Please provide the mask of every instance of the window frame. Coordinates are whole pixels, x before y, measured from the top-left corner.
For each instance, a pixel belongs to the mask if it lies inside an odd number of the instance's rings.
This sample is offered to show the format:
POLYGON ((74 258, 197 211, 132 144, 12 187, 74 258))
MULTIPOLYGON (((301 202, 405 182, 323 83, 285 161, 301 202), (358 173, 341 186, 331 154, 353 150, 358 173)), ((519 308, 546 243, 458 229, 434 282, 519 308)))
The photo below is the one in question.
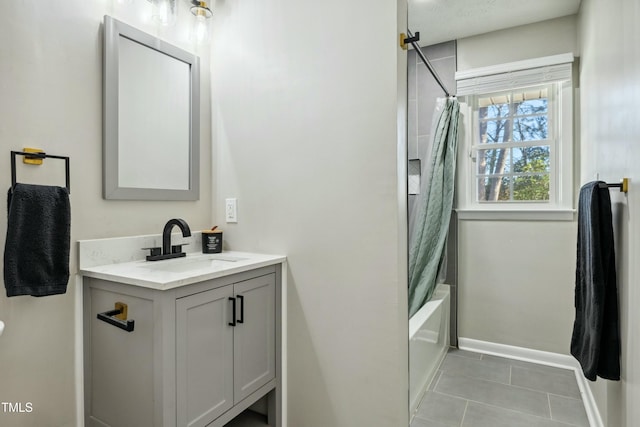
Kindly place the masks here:
MULTIPOLYGON (((556 201, 557 193, 556 186, 558 181, 555 166, 557 162, 558 136, 558 122, 557 105, 558 97, 556 84, 542 84, 523 88, 513 88, 503 91, 492 92, 484 94, 476 94, 471 96, 473 129, 472 146, 470 147, 472 163, 472 169, 474 193, 473 197, 475 202, 482 205, 522 203, 526 204, 535 203, 552 204, 556 201), (540 146, 549 146, 550 153, 549 158, 550 167, 548 172, 549 178, 549 199, 543 200, 502 200, 494 201, 478 199, 480 178, 503 177, 514 177, 518 175, 514 172, 499 174, 479 174, 477 160, 479 151, 490 150, 509 149, 540 146), (547 138, 539 140, 521 141, 514 141, 495 143, 480 143, 480 129, 482 121, 492 121, 479 118, 479 98, 495 95, 510 95, 530 89, 547 89, 547 138)), ((509 114, 505 119, 510 121, 512 126, 517 114, 509 114)), ((515 103, 510 101, 509 106, 515 103)), ((510 150, 511 160, 513 155, 510 150)), ((509 166, 513 167, 511 161, 509 166)))
MULTIPOLYGON (((574 178, 573 133, 575 124, 573 106, 573 74, 568 78, 533 81, 518 85, 511 72, 521 70, 526 74, 530 69, 533 75, 540 68, 542 76, 553 59, 561 59, 561 63, 567 63, 568 58, 574 59, 572 54, 557 56, 524 61, 518 63, 504 64, 486 69, 471 70, 455 74, 458 81, 462 78, 478 80, 478 89, 467 83, 461 97, 461 113, 459 139, 456 210, 460 219, 573 220, 575 215, 573 182, 574 178), (550 145, 549 201, 477 201, 478 170, 477 163, 472 159, 477 158, 477 150, 485 145, 474 139, 480 137, 478 111, 473 107, 477 98, 486 95, 502 92, 512 92, 528 88, 546 86, 550 88, 549 113, 549 132, 553 132, 554 143, 548 142, 533 145, 550 145), (481 79, 485 75, 491 78, 491 90, 484 90, 481 79), (504 83, 501 90, 500 76, 496 77, 495 69, 499 69, 504 75, 504 83), (542 63, 542 67, 535 67, 536 63, 542 63)), ((508 149, 518 145, 509 142, 508 149)), ((496 146, 501 144, 490 144, 496 146)))

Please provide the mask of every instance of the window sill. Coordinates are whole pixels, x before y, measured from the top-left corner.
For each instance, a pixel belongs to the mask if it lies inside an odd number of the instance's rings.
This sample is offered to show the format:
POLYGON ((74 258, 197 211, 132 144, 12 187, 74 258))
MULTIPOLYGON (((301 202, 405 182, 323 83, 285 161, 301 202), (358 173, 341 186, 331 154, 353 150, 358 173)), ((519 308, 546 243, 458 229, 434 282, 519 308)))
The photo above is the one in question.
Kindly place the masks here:
POLYGON ((576 209, 485 209, 455 209, 459 220, 478 220, 517 221, 573 221, 576 213, 576 209))

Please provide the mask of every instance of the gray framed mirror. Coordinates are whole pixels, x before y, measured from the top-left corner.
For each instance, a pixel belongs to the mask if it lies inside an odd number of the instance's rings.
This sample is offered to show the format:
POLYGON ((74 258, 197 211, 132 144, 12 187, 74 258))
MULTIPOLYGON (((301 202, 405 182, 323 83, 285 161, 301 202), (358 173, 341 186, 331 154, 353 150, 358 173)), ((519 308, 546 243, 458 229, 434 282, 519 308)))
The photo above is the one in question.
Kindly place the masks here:
POLYGON ((104 16, 103 98, 104 102, 103 143, 103 195, 104 199, 127 200, 199 200, 199 57, 109 16, 104 16))

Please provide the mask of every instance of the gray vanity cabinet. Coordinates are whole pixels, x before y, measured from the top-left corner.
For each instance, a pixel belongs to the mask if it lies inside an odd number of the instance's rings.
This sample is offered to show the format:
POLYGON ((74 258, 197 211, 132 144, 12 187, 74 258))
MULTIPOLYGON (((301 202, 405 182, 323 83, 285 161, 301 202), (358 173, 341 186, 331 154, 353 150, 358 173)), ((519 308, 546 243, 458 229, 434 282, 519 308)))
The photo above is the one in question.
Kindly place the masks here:
POLYGON ((186 296, 176 300, 176 359, 177 415, 178 425, 198 427, 207 425, 238 403, 275 378, 275 274, 269 274, 224 287, 186 296))
POLYGON ((268 412, 269 426, 281 426, 280 346, 281 310, 280 265, 273 265, 167 290, 160 290, 119 283, 88 277, 84 277, 85 353, 85 425, 105 427, 175 427, 198 426, 221 427, 262 398, 266 398, 261 408, 268 412), (135 329, 129 332, 97 318, 98 313, 113 309, 117 301, 128 305, 128 318, 135 320, 135 329))

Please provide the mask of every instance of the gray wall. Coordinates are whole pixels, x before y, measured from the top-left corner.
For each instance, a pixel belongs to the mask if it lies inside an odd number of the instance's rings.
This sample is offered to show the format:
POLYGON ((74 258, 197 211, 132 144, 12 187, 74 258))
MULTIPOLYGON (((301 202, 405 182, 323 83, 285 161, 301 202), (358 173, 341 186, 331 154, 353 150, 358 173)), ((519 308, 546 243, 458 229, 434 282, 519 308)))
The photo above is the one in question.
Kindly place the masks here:
POLYGON ((528 25, 524 25, 471 37, 459 39, 457 43, 458 53, 458 70, 462 71, 475 68, 559 54, 577 51, 576 16, 572 15, 528 25))
MULTIPOLYGON (((574 299, 576 221, 553 221, 535 220, 523 221, 489 220, 459 220, 458 255, 459 286, 458 331, 461 337, 564 354, 568 354, 574 315, 574 299)), ((576 51, 576 17, 572 16, 509 29, 458 40, 457 45, 459 71, 474 68, 576 51)), ((579 150, 579 141, 575 137, 574 150, 579 150)), ((579 161, 574 166, 579 171, 579 161)))
MULTIPOLYGON (((157 233, 169 217, 184 217, 195 230, 209 227, 219 219, 229 249, 283 253, 289 256, 288 284, 289 330, 289 421, 291 426, 400 426, 408 424, 406 261, 406 169, 400 159, 406 159, 406 54, 397 44, 399 29, 406 29, 406 4, 397 0, 307 3, 292 0, 216 2, 212 51, 201 51, 201 199, 197 202, 136 202, 106 201, 101 198, 102 154, 101 21, 106 13, 174 42, 183 27, 160 31, 143 19, 148 2, 85 1, 43 2, 0 2, 0 103, 2 144, 6 151, 0 157, 0 188, 9 188, 9 150, 34 145, 55 154, 71 155, 72 240, 157 233), (225 197, 238 197, 238 224, 222 224, 225 197), (354 34, 366 34, 374 49, 360 49, 352 42, 354 34)), ((8 324, 0 341, 0 400, 33 403, 32 414, 0 415, 0 426, 75 426, 76 422, 74 332, 74 282, 65 296, 0 298, 0 317, 8 324)), ((76 245, 72 245, 72 274, 77 271, 76 245)), ((0 237, 6 234, 6 216, 0 214, 0 237)), ((187 2, 179 1, 182 17, 189 17, 187 2)))
POLYGON ((212 55, 213 110, 216 152, 218 216, 222 216, 225 197, 238 197, 238 223, 223 227, 228 248, 285 254, 288 258, 287 284, 288 330, 288 426, 303 427, 408 426, 406 180, 406 114, 406 53, 398 47, 398 34, 406 29, 406 3, 394 0, 306 2, 295 0, 244 0, 219 3, 212 55), (366 50, 353 41, 357 34, 367 36, 366 50))
MULTIPOLYGON (((178 33, 184 27, 180 25, 161 32, 143 19, 136 7, 144 8, 147 2, 119 5, 114 1, 84 1, 78 0, 47 2, 27 0, 18 2, 0 2, 0 146, 0 187, 4 193, 10 185, 10 150, 20 150, 24 147, 37 147, 53 154, 70 156, 71 178, 71 277, 66 294, 41 298, 26 296, 8 298, 0 284, 0 317, 7 325, 0 339, 0 402, 33 402, 32 413, 10 414, 0 411, 0 423, 3 427, 22 426, 76 426, 75 382, 77 361, 74 352, 75 320, 75 275, 77 271, 77 240, 82 239, 160 233, 165 222, 171 217, 183 217, 195 230, 210 226, 212 206, 211 127, 208 51, 201 52, 201 160, 200 200, 195 202, 157 202, 107 201, 102 199, 102 15, 109 14, 187 49, 193 49, 178 33)), ((18 161, 18 182, 64 185, 64 163, 58 160, 45 160, 45 165, 27 168, 18 161)), ((0 246, 3 250, 6 231, 6 197, 0 203, 0 246)))
POLYGON ((627 195, 611 190, 613 209, 621 334, 621 382, 600 380, 591 385, 606 427, 634 427, 640 425, 640 289, 640 165, 640 146, 637 141, 640 130, 637 101, 640 96, 640 28, 637 24, 640 19, 640 11, 637 0, 583 0, 579 23, 579 38, 581 49, 581 105, 582 165, 581 182, 591 181, 597 177, 608 182, 617 182, 623 177, 629 177, 632 181, 627 195))

